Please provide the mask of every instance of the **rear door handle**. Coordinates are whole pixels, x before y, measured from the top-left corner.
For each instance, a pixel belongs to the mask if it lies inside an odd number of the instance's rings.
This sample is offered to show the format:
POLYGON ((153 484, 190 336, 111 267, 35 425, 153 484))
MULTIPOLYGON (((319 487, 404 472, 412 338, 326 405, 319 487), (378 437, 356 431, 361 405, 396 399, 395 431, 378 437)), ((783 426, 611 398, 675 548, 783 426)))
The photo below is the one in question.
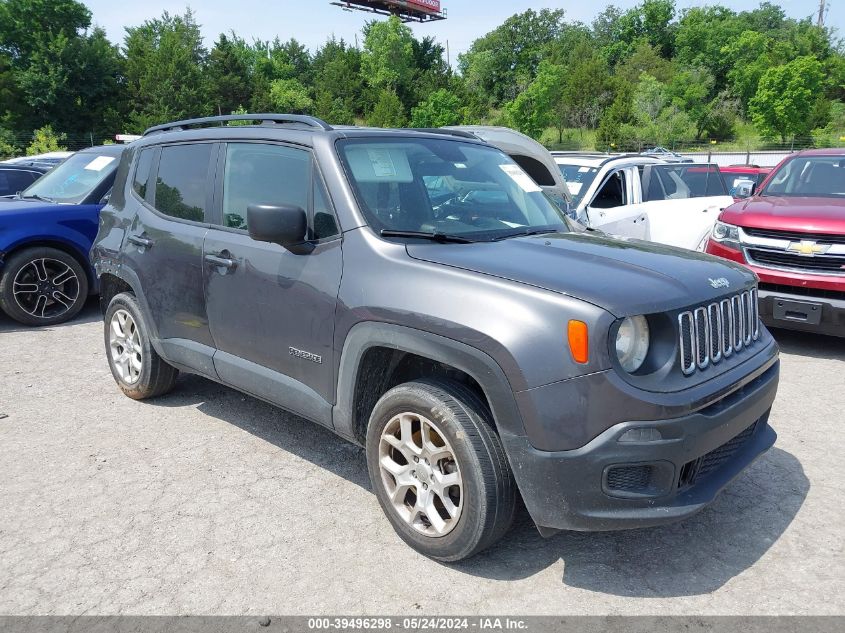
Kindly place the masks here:
POLYGON ((231 270, 235 269, 237 266, 237 262, 230 258, 225 257, 218 255, 213 255, 209 254, 204 256, 204 260, 218 267, 222 267, 231 270))
POLYGON ((129 242, 138 246, 149 249, 155 244, 152 240, 138 236, 130 235, 127 239, 129 242))

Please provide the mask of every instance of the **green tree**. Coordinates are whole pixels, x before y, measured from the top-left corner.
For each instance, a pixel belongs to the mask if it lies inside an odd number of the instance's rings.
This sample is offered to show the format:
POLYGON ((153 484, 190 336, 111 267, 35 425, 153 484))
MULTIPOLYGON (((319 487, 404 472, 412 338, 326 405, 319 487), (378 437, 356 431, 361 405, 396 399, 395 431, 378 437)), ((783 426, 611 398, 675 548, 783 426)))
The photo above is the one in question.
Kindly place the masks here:
POLYGON ((385 89, 380 92, 378 100, 369 115, 367 121, 370 126, 388 128, 403 128, 407 120, 403 104, 396 93, 393 90, 385 89))
POLYGON ((565 67, 544 62, 540 66, 535 80, 512 102, 505 106, 507 120, 510 124, 525 134, 539 140, 546 128, 560 121, 557 115, 557 107, 561 101, 561 89, 565 72, 565 67))
POLYGON ((564 10, 543 9, 538 12, 529 9, 506 20, 501 26, 474 42, 468 52, 458 57, 461 74, 468 78, 473 89, 490 95, 495 105, 514 100, 535 78, 548 49, 561 34, 564 29, 564 10))
POLYGON ((6 128, 0 127, 0 160, 1 160, 17 156, 19 150, 16 141, 14 133, 10 130, 6 128))
POLYGON ((295 79, 279 79, 272 82, 270 88, 270 100, 275 110, 279 112, 290 113, 307 113, 311 111, 314 105, 313 99, 309 96, 308 89, 299 81, 295 79))
POLYGON ((353 123, 356 114, 363 114, 365 109, 364 98, 364 84, 361 75, 361 53, 355 48, 347 45, 344 41, 331 38, 314 56, 312 68, 316 95, 315 104, 315 113, 326 120, 338 124, 353 123))
POLYGON ((0 4, 0 58, 1 90, 4 84, 11 87, 15 98, 0 103, 0 115, 7 113, 18 128, 31 129, 49 123, 67 131, 96 133, 99 138, 106 132, 103 128, 113 117, 112 112, 121 108, 122 96, 119 83, 121 71, 117 48, 109 43, 101 28, 91 29, 91 13, 84 5, 74 0, 3 0, 0 4))
POLYGON ((812 125, 811 115, 816 103, 817 95, 823 87, 824 79, 822 63, 812 57, 800 57, 788 63, 769 69, 762 77, 756 94, 750 103, 750 110, 754 124, 764 136, 777 137, 784 143, 788 137, 809 133, 812 125))
POLYGON ((410 126, 416 128, 437 128, 445 126, 457 125, 462 122, 461 109, 461 103, 458 97, 446 89, 441 89, 431 94, 428 99, 413 109, 410 126))
POLYGON ((209 97, 213 110, 218 113, 231 112, 250 103, 252 95, 252 67, 248 49, 244 41, 233 34, 231 37, 221 34, 208 56, 208 62, 206 71, 209 84, 209 97))
POLYGON ((200 29, 191 11, 187 10, 183 16, 170 15, 166 12, 159 18, 146 21, 142 26, 128 28, 124 46, 126 59, 126 87, 132 107, 129 118, 131 127, 137 131, 161 122, 210 114, 208 95, 208 84, 204 73, 207 60, 207 52, 203 47, 200 29))
POLYGON ((412 31, 396 17, 392 17, 385 21, 371 21, 364 27, 364 45, 361 60, 361 71, 367 83, 377 89, 396 92, 408 88, 413 77, 415 67, 413 37, 412 31))
POLYGON ((30 156, 57 151, 65 151, 67 148, 61 144, 66 138, 65 134, 56 134, 50 125, 47 125, 34 131, 31 143, 26 149, 26 155, 30 156))

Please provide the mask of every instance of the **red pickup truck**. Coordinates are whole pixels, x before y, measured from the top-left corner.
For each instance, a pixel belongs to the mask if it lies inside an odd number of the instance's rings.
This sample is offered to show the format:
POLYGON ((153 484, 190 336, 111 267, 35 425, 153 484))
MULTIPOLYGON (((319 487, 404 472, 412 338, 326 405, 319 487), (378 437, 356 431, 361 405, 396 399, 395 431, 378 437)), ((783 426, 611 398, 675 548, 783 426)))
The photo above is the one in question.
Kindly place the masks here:
POLYGON ((748 265, 759 277, 759 312, 764 322, 770 326, 845 337, 845 148, 800 151, 783 160, 750 197, 725 209, 716 223, 706 248, 706 252, 748 265))

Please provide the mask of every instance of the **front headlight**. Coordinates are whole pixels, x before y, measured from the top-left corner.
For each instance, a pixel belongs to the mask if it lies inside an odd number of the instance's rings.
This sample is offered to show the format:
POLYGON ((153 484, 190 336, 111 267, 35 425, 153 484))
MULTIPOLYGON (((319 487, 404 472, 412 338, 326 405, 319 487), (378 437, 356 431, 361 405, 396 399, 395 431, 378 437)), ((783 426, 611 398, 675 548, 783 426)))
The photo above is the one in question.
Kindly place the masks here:
POLYGON ((712 237, 716 242, 732 244, 738 247, 740 242, 739 237, 739 230, 737 226, 725 223, 717 220, 713 228, 712 237))
POLYGON ((644 316, 625 317, 618 329, 616 337, 616 351, 618 359, 623 369, 630 373, 636 372, 642 365, 648 353, 650 341, 648 322, 644 316))

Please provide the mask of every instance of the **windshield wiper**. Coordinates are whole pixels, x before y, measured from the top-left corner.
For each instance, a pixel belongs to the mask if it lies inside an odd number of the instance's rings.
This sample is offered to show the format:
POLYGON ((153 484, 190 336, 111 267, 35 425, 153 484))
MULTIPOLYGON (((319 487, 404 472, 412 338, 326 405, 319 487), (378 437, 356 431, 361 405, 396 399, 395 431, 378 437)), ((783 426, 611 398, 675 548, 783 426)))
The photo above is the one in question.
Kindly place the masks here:
POLYGON ((530 230, 513 233, 509 233, 492 239, 492 241, 500 241, 516 237, 521 237, 539 235, 559 232, 561 229, 545 227, 547 228, 528 229, 530 230))
POLYGON ((38 194, 30 194, 25 196, 21 195, 17 195, 17 199, 21 199, 25 200, 29 199, 33 199, 49 203, 55 203, 55 200, 38 194))
POLYGON ((425 239, 442 243, 472 243, 475 241, 464 237, 437 232, 410 231, 385 229, 380 231, 381 237, 401 237, 425 239))

